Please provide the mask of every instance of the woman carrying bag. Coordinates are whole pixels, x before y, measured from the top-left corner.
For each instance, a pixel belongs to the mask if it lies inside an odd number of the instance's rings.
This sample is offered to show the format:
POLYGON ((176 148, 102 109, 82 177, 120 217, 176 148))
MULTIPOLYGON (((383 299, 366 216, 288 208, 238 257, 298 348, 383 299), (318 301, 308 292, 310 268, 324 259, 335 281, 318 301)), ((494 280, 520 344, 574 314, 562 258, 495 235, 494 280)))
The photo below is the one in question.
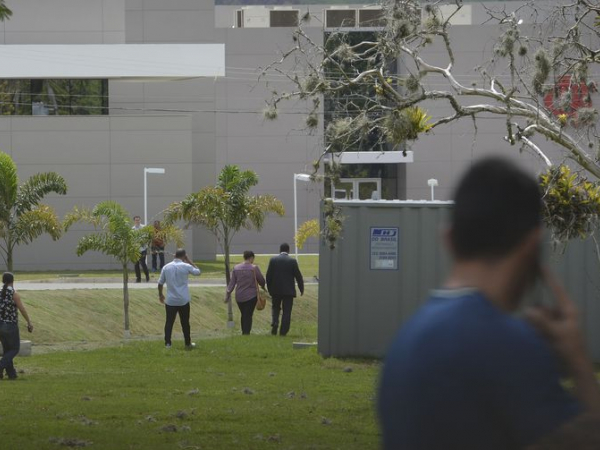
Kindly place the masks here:
MULTIPOLYGON (((241 326, 243 335, 249 335, 252 328, 252 324, 253 314, 260 296, 259 285, 264 291, 265 287, 265 280, 258 266, 253 264, 255 256, 251 250, 243 252, 244 262, 237 265, 233 268, 230 281, 226 290, 226 297, 225 302, 231 301, 231 293, 236 290, 235 296, 237 304, 241 314, 241 326)), ((264 297, 262 303, 264 309, 264 297)))

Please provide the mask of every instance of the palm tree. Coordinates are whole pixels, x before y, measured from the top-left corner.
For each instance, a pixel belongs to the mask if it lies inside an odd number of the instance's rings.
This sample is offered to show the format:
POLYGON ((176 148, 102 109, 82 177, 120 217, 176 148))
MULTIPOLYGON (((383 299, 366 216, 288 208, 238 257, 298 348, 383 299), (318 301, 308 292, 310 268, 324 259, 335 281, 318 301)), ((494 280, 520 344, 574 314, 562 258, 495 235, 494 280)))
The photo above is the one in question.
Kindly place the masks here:
MULTIPOLYGON (((154 231, 152 226, 148 225, 138 230, 133 229, 129 212, 119 203, 112 201, 105 201, 96 205, 92 210, 75 207, 65 218, 64 226, 66 232, 75 222, 85 222, 93 225, 97 232, 85 236, 80 239, 77 246, 77 255, 81 256, 88 251, 97 251, 113 257, 121 264, 123 280, 124 324, 124 338, 130 337, 129 305, 128 276, 128 264, 137 262, 140 257, 140 248, 150 242, 154 231)), ((180 246, 182 233, 174 227, 165 226, 161 231, 164 241, 175 240, 180 246)))
POLYGON ((17 166, 9 155, 0 151, 0 252, 8 271, 13 271, 13 252, 15 247, 22 244, 27 244, 46 232, 55 240, 60 238, 62 229, 60 222, 53 208, 39 203, 48 193, 55 193, 63 195, 67 194, 67 186, 63 177, 54 172, 38 173, 29 178, 24 184, 20 185, 17 174, 17 166))
POLYGON ((6 6, 5 1, 6 0, 0 0, 0 21, 4 21, 12 16, 12 11, 6 6))
MULTIPOLYGON (((273 213, 283 216, 285 212, 283 204, 272 195, 248 195, 249 190, 258 183, 258 176, 252 170, 242 171, 236 165, 227 165, 221 170, 216 186, 209 186, 189 195, 183 201, 172 203, 164 213, 165 223, 172 223, 178 220, 183 220, 187 222, 187 226, 193 224, 202 226, 214 234, 222 248, 225 258, 224 264, 226 283, 230 282, 230 251, 232 239, 241 228, 261 230, 268 214, 273 213)), ((233 323, 233 311, 231 302, 228 302, 228 322, 233 323)))

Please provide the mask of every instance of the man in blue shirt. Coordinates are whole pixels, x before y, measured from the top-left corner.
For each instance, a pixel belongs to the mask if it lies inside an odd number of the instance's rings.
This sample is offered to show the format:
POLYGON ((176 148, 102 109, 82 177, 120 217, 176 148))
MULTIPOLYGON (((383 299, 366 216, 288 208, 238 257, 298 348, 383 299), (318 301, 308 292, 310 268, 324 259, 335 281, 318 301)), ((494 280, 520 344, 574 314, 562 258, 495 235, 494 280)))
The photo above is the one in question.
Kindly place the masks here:
POLYGON ((548 272, 540 267, 541 221, 541 196, 536 181, 504 159, 490 158, 474 164, 461 182, 456 192, 450 227, 445 237, 454 262, 450 275, 442 290, 434 292, 428 302, 403 326, 391 345, 385 363, 379 388, 378 405, 385 449, 420 450, 482 450, 570 448, 575 449, 600 448, 600 393, 578 324, 576 308, 563 289, 548 272), (555 306, 532 308, 526 311, 526 320, 512 315, 520 305, 523 295, 540 276, 548 284, 555 297, 555 306), (572 395, 562 387, 562 375, 571 377, 575 385, 572 395))
POLYGON ((195 348, 195 344, 191 342, 190 326, 189 322, 190 314, 190 296, 188 284, 188 280, 189 274, 198 276, 201 272, 187 255, 185 249, 178 249, 172 262, 165 265, 162 270, 158 282, 159 301, 165 305, 166 315, 166 319, 164 331, 165 335, 165 348, 171 348, 171 340, 172 330, 176 316, 179 314, 182 330, 184 335, 185 345, 187 349, 195 348), (166 300, 163 292, 163 285, 167 283, 167 293, 166 300))

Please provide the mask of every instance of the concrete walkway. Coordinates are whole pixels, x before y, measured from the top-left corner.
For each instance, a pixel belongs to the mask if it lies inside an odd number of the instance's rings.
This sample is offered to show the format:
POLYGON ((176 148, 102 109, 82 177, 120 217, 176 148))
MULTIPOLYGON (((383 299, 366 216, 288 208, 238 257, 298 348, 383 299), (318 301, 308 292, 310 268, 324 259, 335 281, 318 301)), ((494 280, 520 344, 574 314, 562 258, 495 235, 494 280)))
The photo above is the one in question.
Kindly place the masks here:
MULTIPOLYGON (((15 289, 18 291, 37 290, 62 290, 85 289, 122 289, 123 283, 114 279, 108 278, 103 279, 101 278, 90 279, 80 278, 66 278, 64 279, 33 281, 21 281, 15 280, 15 289)), ((225 287, 225 282, 217 279, 206 279, 204 280, 190 280, 189 287, 225 287)), ((150 282, 144 282, 140 283, 128 282, 128 289, 157 289, 157 280, 150 280, 150 282)))
MULTIPOLYGON (((63 290, 86 289, 122 289, 123 285, 122 282, 112 278, 93 278, 89 279, 81 278, 65 278, 65 279, 30 281, 22 281, 15 280, 15 289, 19 291, 36 290, 34 291, 47 290, 63 290)), ((214 279, 190 279, 189 287, 226 287, 225 280, 214 279)), ((136 282, 129 282, 128 289, 157 289, 157 280, 150 279, 150 282, 134 283, 136 282)), ((305 282, 305 285, 313 285, 318 283, 312 282, 305 282)))

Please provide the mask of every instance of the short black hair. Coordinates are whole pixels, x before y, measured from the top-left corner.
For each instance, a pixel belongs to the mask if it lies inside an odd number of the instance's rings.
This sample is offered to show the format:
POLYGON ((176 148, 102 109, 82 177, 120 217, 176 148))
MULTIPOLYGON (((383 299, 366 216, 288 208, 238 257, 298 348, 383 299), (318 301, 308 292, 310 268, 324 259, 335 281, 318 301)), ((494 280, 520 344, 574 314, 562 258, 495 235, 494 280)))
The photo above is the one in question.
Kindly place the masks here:
POLYGON ((247 250, 243 252, 243 256, 244 260, 247 260, 255 256, 254 252, 249 250, 247 250))
POLYGON ((464 260, 482 258, 498 258, 508 254, 534 229, 540 226, 542 205, 540 188, 536 180, 508 160, 497 157, 488 157, 474 163, 461 180, 454 196, 454 205, 451 215, 451 244, 456 258, 464 260))
POLYGON ((280 246, 280 252, 284 252, 289 253, 290 249, 290 247, 288 243, 282 243, 280 246))
POLYGON ((175 258, 181 259, 182 258, 187 255, 185 249, 181 248, 180 248, 176 250, 175 254, 175 258))
POLYGON ((14 282, 14 277, 13 273, 9 272, 4 272, 2 278, 2 283, 5 285, 14 282))

